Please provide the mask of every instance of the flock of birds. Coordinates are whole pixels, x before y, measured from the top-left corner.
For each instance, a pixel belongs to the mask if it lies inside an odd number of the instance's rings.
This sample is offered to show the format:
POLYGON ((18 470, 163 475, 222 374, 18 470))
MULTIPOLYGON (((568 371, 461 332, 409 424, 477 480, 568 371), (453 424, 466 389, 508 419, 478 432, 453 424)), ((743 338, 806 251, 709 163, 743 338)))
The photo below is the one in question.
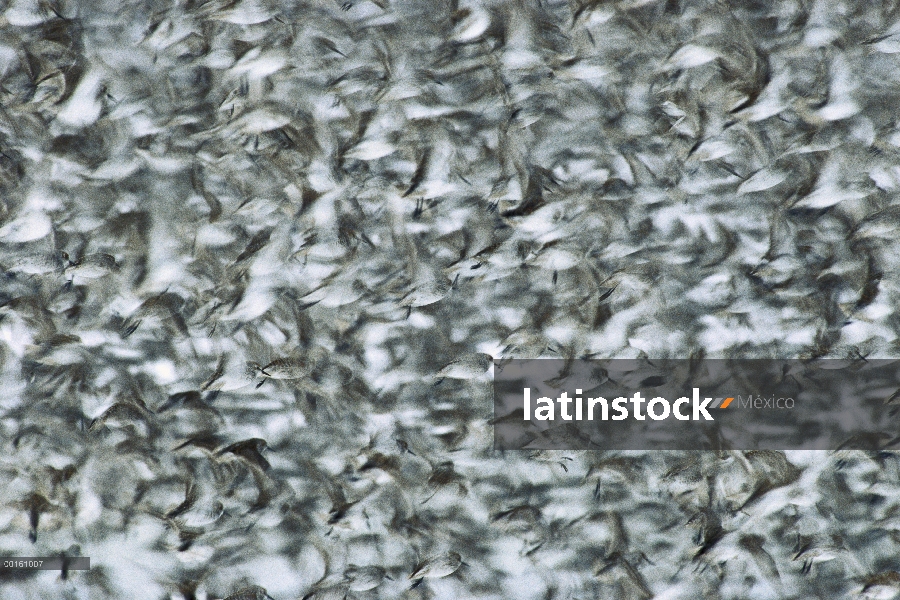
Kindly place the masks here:
POLYGON ((491 368, 494 358, 894 357, 898 350, 900 135, 900 7, 896 1, 784 0, 775 3, 665 0, 351 0, 9 1, 0 10, 0 556, 90 556, 91 571, 0 571, 0 598, 203 600, 431 598, 539 599, 890 598, 900 595, 900 463, 889 448, 878 452, 502 452, 493 450, 491 368))

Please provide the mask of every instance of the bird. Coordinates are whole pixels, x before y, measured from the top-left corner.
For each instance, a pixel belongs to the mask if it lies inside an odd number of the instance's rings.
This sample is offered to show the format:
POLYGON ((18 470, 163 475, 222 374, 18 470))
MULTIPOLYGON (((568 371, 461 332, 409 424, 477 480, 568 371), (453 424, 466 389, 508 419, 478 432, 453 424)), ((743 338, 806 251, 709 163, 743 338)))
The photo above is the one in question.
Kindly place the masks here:
POLYGON ((751 450, 746 453, 746 460, 755 479, 754 486, 750 494, 743 503, 742 508, 746 507, 774 489, 788 485, 796 481, 801 475, 801 470, 788 461, 784 453, 770 450, 751 450))
POLYGON ((67 334, 57 333, 52 335, 35 339, 36 344, 26 345, 25 354, 29 359, 42 364, 51 365, 79 364, 85 360, 84 348, 81 344, 82 340, 78 336, 67 334))
POLYGON ((266 589, 260 586, 253 585, 238 590, 227 596, 224 600, 274 600, 268 593, 266 589))
POLYGON ((463 43, 470 43, 475 41, 483 35, 489 28, 491 19, 491 14, 485 9, 478 7, 459 9, 452 17, 455 24, 451 38, 453 41, 463 43))
POLYGON ((155 428, 155 423, 151 412, 139 397, 131 400, 114 403, 90 422, 88 431, 97 432, 110 428, 121 428, 139 432, 143 430, 151 430, 155 428))
POLYGON ((492 366, 493 362, 493 358, 490 354, 484 353, 473 353, 457 359, 443 366, 434 376, 437 385, 445 379, 470 380, 477 379, 484 376, 492 366))
POLYGON ((542 511, 538 507, 527 504, 522 504, 511 508, 499 511, 490 516, 490 520, 492 524, 497 526, 503 530, 519 533, 526 533, 532 531, 536 528, 542 526, 542 511))
POLYGON ((840 534, 835 533, 825 537, 805 537, 798 534, 797 539, 796 551, 791 560, 801 562, 800 574, 805 575, 810 573, 814 565, 839 559, 843 563, 849 566, 854 576, 858 576, 867 571, 865 567, 861 564, 854 554, 847 549, 840 534))
POLYGON ((302 357, 286 357, 276 359, 261 367, 258 367, 258 371, 266 378, 257 385, 258 388, 265 383, 266 379, 285 380, 294 380, 303 379, 311 374, 313 367, 313 362, 310 358, 302 357))
POLYGON ((512 332, 501 342, 501 346, 503 346, 502 355, 504 359, 534 359, 543 357, 558 352, 552 348, 552 343, 549 339, 542 335, 524 328, 520 328, 512 332))
POLYGON ((456 471, 452 461, 443 461, 433 466, 426 483, 428 490, 433 492, 421 503, 424 504, 430 500, 440 491, 448 486, 456 486, 457 496, 465 496, 468 492, 465 477, 456 471))
POLYGON ((699 558, 708 552, 717 544, 721 541, 726 534, 726 530, 722 527, 722 521, 720 516, 716 511, 709 507, 708 506, 696 513, 688 520, 687 524, 698 528, 697 534, 695 539, 698 547, 694 555, 695 559, 699 558))
POLYGON ((52 273, 62 274, 69 261, 69 254, 63 251, 55 250, 47 251, 13 253, 11 252, 5 256, 0 264, 0 271, 7 273, 20 273, 28 275, 46 275, 52 273))
POLYGON ((298 600, 343 600, 347 599, 349 587, 343 583, 329 585, 318 585, 312 590, 303 596, 298 600))
POLYGON ((207 395, 206 400, 200 391, 196 390, 183 391, 174 394, 170 394, 167 400, 157 408, 155 412, 159 414, 175 409, 189 409, 198 415, 205 415, 212 418, 216 421, 223 422, 224 420, 220 412, 208 403, 214 398, 217 392, 213 392, 207 395))
POLYGON ((71 565, 71 558, 83 556, 80 544, 71 544, 69 548, 62 552, 60 552, 60 558, 62 559, 62 563, 60 577, 63 581, 67 580, 69 576, 69 569, 71 565))
POLYGON ((603 559, 601 566, 597 569, 594 575, 598 580, 618 584, 623 598, 633 598, 643 600, 648 600, 654 596, 642 574, 628 559, 619 552, 615 552, 603 559))
MULTIPOLYGON (((560 453, 560 452, 549 450, 539 450, 528 453, 529 458, 539 462, 559 465, 563 470, 564 472, 568 473, 569 471, 565 461, 575 461, 572 457, 560 453)), ((517 413, 517 417, 521 414, 520 420, 525 417, 520 409, 517 413)))
POLYGON ((185 481, 185 498, 180 504, 164 513, 165 518, 171 519, 178 517, 193 507, 197 502, 200 495, 199 490, 196 484, 191 478, 185 481))
POLYGON ((185 305, 185 300, 180 296, 167 290, 145 300, 126 320, 122 327, 121 332, 122 337, 126 338, 133 334, 141 324, 145 322, 161 328, 164 332, 184 336, 188 336, 188 329, 186 320, 181 311, 185 305))
POLYGON ((266 450, 271 450, 266 441, 260 438, 250 438, 252 439, 243 440, 229 445, 216 451, 215 456, 220 457, 228 455, 232 455, 241 459, 252 465, 257 467, 265 471, 269 470, 271 466, 262 453, 266 450))
POLYGON ((864 582, 861 592, 861 597, 871 600, 888 600, 896 598, 900 595, 900 574, 896 571, 892 570, 878 573, 867 578, 864 582))
POLYGON ((62 509, 52 503, 42 494, 35 492, 29 495, 23 500, 15 503, 16 507, 26 511, 28 515, 29 531, 28 537, 32 543, 36 543, 38 538, 38 530, 42 516, 46 514, 59 514, 62 509))
POLYGON ((119 271, 119 266, 113 256, 105 253, 96 253, 83 256, 75 261, 70 261, 68 265, 65 269, 65 274, 71 277, 70 283, 77 277, 80 279, 95 279, 119 271))
POLYGON ((321 36, 313 36, 311 41, 319 50, 323 54, 327 54, 327 52, 332 52, 339 55, 344 58, 348 56, 342 52, 332 40, 320 35, 321 36))
POLYGON ((381 585, 384 579, 392 580, 383 567, 374 565, 366 566, 358 566, 350 563, 344 572, 344 578, 348 585, 350 591, 365 591, 373 589, 381 585))
POLYGON ((740 547, 749 552, 760 571, 764 575, 766 579, 772 582, 780 582, 781 578, 777 567, 777 563, 769 552, 765 550, 764 546, 765 540, 762 535, 754 534, 747 534, 740 537, 738 543, 740 547))
POLYGON ((426 277, 414 283, 414 287, 407 292, 398 302, 398 306, 402 308, 407 308, 407 318, 410 314, 412 309, 431 305, 443 300, 450 293, 456 280, 452 283, 440 278, 428 278, 426 277))
POLYGON ((258 364, 252 361, 245 361, 240 355, 233 353, 227 353, 220 356, 214 372, 200 385, 200 392, 226 392, 236 390, 248 386, 255 381, 256 377, 260 370, 258 364))
POLYGON ((408 577, 408 580, 418 580, 426 578, 441 578, 455 573, 463 563, 461 555, 455 551, 451 551, 446 553, 429 558, 417 564, 408 577))
POLYGON ((23 213, 19 216, 0 227, 0 242, 9 243, 20 243, 31 242, 45 237, 53 232, 53 224, 49 216, 43 211, 32 210, 23 213))

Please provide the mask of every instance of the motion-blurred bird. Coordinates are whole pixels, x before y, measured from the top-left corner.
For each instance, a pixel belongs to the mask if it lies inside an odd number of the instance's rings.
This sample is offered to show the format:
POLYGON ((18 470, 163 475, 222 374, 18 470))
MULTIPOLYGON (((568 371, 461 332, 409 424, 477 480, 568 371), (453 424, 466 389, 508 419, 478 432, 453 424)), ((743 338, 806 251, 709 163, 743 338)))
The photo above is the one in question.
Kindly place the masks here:
POLYGON ((411 309, 431 305, 445 298, 450 292, 452 288, 451 282, 438 278, 426 278, 415 283, 413 288, 404 296, 400 300, 398 305, 403 308, 407 308, 407 316, 409 316, 411 309))
POLYGON ((119 267, 114 257, 108 254, 100 253, 95 253, 84 256, 77 260, 71 261, 65 270, 66 275, 70 277, 72 282, 76 277, 79 279, 94 279, 99 278, 111 273, 118 271, 119 267))
POLYGON ((264 450, 270 450, 270 448, 265 440, 260 438, 252 438, 234 443, 216 451, 216 456, 222 457, 227 455, 231 455, 242 459, 250 464, 260 468, 265 471, 270 469, 270 464, 263 455, 264 450))
POLYGON ((301 597, 300 600, 346 600, 349 588, 345 583, 337 583, 339 584, 317 586, 311 591, 301 597))
POLYGON ((274 600, 262 586, 253 586, 245 587, 227 596, 224 600, 274 600))
POLYGON ((65 252, 60 251, 38 252, 27 252, 7 252, 0 263, 0 271, 7 273, 20 273, 28 275, 45 275, 51 273, 63 273, 69 261, 69 255, 65 252))
POLYGON ((60 508, 53 504, 43 495, 39 493, 32 493, 28 497, 21 501, 15 503, 15 506, 27 512, 29 527, 29 540, 33 543, 37 542, 39 528, 42 516, 46 514, 61 514, 60 508))
POLYGON ((473 354, 464 356, 449 363, 439 370, 435 375, 436 383, 440 383, 445 379, 469 380, 481 378, 488 372, 493 363, 493 358, 490 354, 482 353, 475 353, 473 354))
MULTIPOLYGON (((313 367, 313 363, 310 358, 302 357, 286 357, 273 360, 264 366, 258 368, 258 370, 266 379, 285 380, 296 380, 306 378, 312 371, 313 367)), ((259 387, 265 382, 265 379, 256 386, 259 387)))
POLYGON ((391 579, 387 574, 386 570, 379 566, 358 566, 351 564, 344 570, 344 576, 349 585, 350 591, 365 591, 373 589, 381 585, 384 579, 391 579))
POLYGON ((833 534, 825 538, 805 538, 798 535, 797 546, 797 551, 792 558, 792 561, 798 561, 802 563, 800 573, 805 575, 810 573, 814 565, 839 559, 841 563, 850 567, 851 576, 859 576, 867 571, 853 553, 848 550, 839 534, 833 534))
POLYGON ((42 211, 29 211, 22 214, 17 218, 3 225, 0 229, 0 242, 9 243, 22 243, 29 242, 43 238, 51 233, 53 229, 53 225, 47 214, 42 211))
POLYGON ((896 571, 885 571, 869 577, 864 582, 861 592, 861 597, 867 600, 889 600, 896 599, 900 594, 900 574, 896 571))
POLYGON ((258 364, 245 360, 237 354, 222 354, 214 371, 201 386, 201 391, 231 391, 245 387, 254 382, 259 371, 258 364))
POLYGON ((146 326, 159 327, 167 333, 188 336, 188 328, 184 317, 181 312, 185 303, 184 299, 175 293, 166 291, 145 300, 129 317, 122 328, 122 336, 126 338, 133 334, 143 322, 147 322, 146 326))
POLYGON ((424 560, 415 566, 412 572, 408 577, 409 580, 417 580, 425 578, 441 578, 452 574, 458 570, 463 563, 460 553, 450 551, 447 553, 424 560))
POLYGON ((456 471, 452 461, 445 461, 433 466, 432 471, 427 481, 427 490, 433 492, 421 503, 424 504, 430 500, 440 491, 450 486, 455 486, 458 497, 468 494, 465 477, 456 471))

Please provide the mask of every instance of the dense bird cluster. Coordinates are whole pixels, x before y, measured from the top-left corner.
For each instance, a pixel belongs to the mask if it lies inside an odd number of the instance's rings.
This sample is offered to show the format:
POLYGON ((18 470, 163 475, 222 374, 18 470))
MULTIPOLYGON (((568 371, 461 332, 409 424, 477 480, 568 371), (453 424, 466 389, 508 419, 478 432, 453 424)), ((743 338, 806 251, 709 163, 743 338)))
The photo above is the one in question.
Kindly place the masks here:
POLYGON ((900 163, 900 9, 895 1, 465 0, 181 0, 10 0, 0 10, 0 555, 89 556, 91 571, 0 571, 0 598, 243 600, 407 598, 891 598, 900 593, 900 465, 893 452, 503 453, 492 450, 491 357, 885 357, 896 356, 900 163))

